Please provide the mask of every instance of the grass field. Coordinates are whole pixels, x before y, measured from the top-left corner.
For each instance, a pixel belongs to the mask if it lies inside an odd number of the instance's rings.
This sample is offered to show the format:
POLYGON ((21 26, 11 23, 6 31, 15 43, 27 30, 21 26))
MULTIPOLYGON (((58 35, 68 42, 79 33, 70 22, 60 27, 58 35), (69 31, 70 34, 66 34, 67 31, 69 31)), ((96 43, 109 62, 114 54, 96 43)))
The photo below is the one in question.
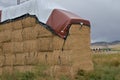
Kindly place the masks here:
POLYGON ((50 67, 46 65, 39 65, 35 72, 29 72, 21 73, 17 72, 12 74, 6 74, 8 73, 1 75, 0 80, 120 80, 120 54, 118 53, 116 54, 93 54, 93 55, 94 71, 88 72, 87 72, 83 70, 78 70, 77 74, 75 75, 74 79, 71 79, 70 76, 61 75, 59 78, 55 78, 54 76, 51 76, 45 73, 44 71, 50 67))

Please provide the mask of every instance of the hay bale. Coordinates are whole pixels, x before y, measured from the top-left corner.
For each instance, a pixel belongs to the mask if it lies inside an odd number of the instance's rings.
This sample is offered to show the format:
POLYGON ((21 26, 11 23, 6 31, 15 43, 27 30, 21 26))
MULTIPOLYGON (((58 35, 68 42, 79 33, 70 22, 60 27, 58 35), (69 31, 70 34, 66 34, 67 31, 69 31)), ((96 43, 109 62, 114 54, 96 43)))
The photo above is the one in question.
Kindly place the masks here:
POLYGON ((90 34, 90 27, 88 26, 82 25, 84 26, 82 26, 78 24, 79 25, 75 24, 71 26, 69 30, 69 34, 72 35, 76 35, 80 34, 78 35, 85 34, 90 34))
POLYGON ((36 22, 36 19, 31 17, 27 17, 22 20, 22 24, 23 28, 28 27, 30 27, 35 26, 36 22))
POLYGON ((22 41, 23 40, 22 35, 22 30, 16 30, 12 32, 12 41, 15 42, 22 41))
POLYGON ((15 55, 11 54, 13 55, 9 54, 5 54, 5 60, 4 65, 7 66, 12 66, 14 64, 15 60, 15 55))
POLYGON ((22 72, 26 72, 26 70, 25 66, 14 66, 14 68, 13 68, 15 72, 19 72, 17 71, 22 72))
POLYGON ((46 58, 44 59, 48 62, 46 63, 52 65, 54 64, 53 53, 54 52, 45 52, 46 55, 45 56, 47 55, 47 60, 46 58))
POLYGON ((24 72, 31 71, 29 72, 34 72, 34 70, 35 66, 30 65, 27 65, 23 66, 14 66, 14 71, 17 72, 18 72, 18 71, 23 73, 24 72))
POLYGON ((44 38, 39 38, 37 42, 38 46, 38 50, 41 51, 53 51, 53 38, 51 37, 42 37, 44 38))
POLYGON ((16 66, 25 65, 26 59, 25 60, 26 56, 25 54, 15 54, 15 61, 14 65, 16 66))
POLYGON ((2 74, 12 74, 13 72, 13 66, 4 66, 2 69, 2 74))
POLYGON ((65 51, 58 50, 54 50, 53 55, 53 59, 55 60, 52 60, 56 63, 55 64, 63 65, 67 65, 65 66, 71 65, 72 61, 72 57, 71 59, 73 53, 72 50, 63 50, 65 51))
POLYGON ((0 67, 2 67, 4 63, 5 58, 4 55, 0 55, 0 67))
POLYGON ((45 52, 38 52, 37 60, 39 64, 44 64, 45 62, 45 54, 46 56, 45 52))
POLYGON ((66 66, 62 65, 64 66, 55 65, 53 68, 55 78, 56 77, 60 77, 62 75, 71 76, 71 66, 66 66))
POLYGON ((3 46, 3 52, 6 53, 19 53, 23 52, 23 42, 11 42, 7 43, 4 43, 3 46))
POLYGON ((38 63, 43 64, 48 64, 52 65, 54 63, 53 52, 39 52, 37 57, 38 63))
POLYGON ((61 57, 62 52, 60 51, 62 50, 54 50, 53 53, 53 63, 56 64, 61 64, 61 61, 59 57, 61 57))
POLYGON ((25 67, 25 71, 35 72, 33 71, 35 71, 35 67, 37 66, 30 65, 26 65, 25 67))
POLYGON ((23 42, 13 42, 12 45, 13 45, 12 50, 13 53, 22 53, 23 51, 23 42))
POLYGON ((6 30, 12 30, 13 28, 12 23, 10 22, 8 23, 0 24, 0 32, 6 30))
POLYGON ((37 24, 36 27, 38 29, 39 33, 38 32, 38 37, 49 37, 54 35, 52 34, 51 31, 48 30, 44 27, 39 24, 37 24))
POLYGON ((53 49, 56 50, 62 50, 63 45, 64 41, 65 40, 61 38, 55 35, 54 34, 53 41, 53 49))
POLYGON ((38 62, 37 58, 38 54, 37 52, 29 52, 31 53, 27 53, 26 56, 26 64, 29 65, 33 65, 38 63, 38 62))
MULTIPOLYGON (((73 49, 71 50, 76 49, 86 49, 86 47, 89 47, 90 43, 90 40, 88 36, 81 37, 81 35, 69 35, 65 43, 64 48, 65 49, 69 50, 73 49)), ((87 49, 88 49, 89 48, 87 48, 87 49)))
POLYGON ((73 55, 72 53, 71 55, 72 57, 71 58, 72 60, 77 62, 78 60, 78 62, 83 61, 91 60, 92 58, 91 59, 92 56, 91 51, 87 51, 77 50, 72 50, 73 55))
POLYGON ((93 62, 91 61, 82 61, 84 62, 79 62, 79 64, 76 63, 72 65, 73 71, 74 69, 74 72, 78 71, 78 69, 81 69, 87 71, 92 71, 93 69, 93 62))
POLYGON ((64 65, 68 66, 72 65, 72 57, 71 59, 72 55, 73 54, 75 54, 71 51, 73 50, 65 50, 63 51, 62 51, 60 55, 61 57, 61 64, 64 65))
POLYGON ((22 24, 21 20, 17 20, 13 22, 12 21, 13 30, 22 29, 22 24))
POLYGON ((73 68, 75 71, 79 69, 88 70, 88 69, 86 66, 87 66, 91 67, 89 69, 94 70, 93 69, 92 56, 91 51, 87 51, 83 50, 84 51, 80 50, 72 50, 72 53, 74 54, 71 54, 72 58, 71 56, 72 64, 73 68), (84 64, 84 66, 82 65, 84 64), (87 62, 88 63, 86 63, 86 62, 87 62), (84 63, 84 62, 85 62, 85 63, 84 63))
POLYGON ((38 45, 37 40, 26 40, 28 41, 24 41, 23 44, 23 48, 24 52, 34 52, 38 51, 38 48, 37 43, 38 45))
POLYGON ((6 43, 3 43, 3 53, 12 53, 13 51, 12 52, 13 48, 13 44, 10 42, 6 43))
POLYGON ((33 27, 28 27, 30 28, 24 28, 23 31, 22 36, 23 34, 23 39, 26 40, 36 39, 38 34, 38 33, 37 29, 33 27))
POLYGON ((0 42, 7 42, 11 40, 11 35, 12 31, 10 30, 7 30, 0 32, 0 42))

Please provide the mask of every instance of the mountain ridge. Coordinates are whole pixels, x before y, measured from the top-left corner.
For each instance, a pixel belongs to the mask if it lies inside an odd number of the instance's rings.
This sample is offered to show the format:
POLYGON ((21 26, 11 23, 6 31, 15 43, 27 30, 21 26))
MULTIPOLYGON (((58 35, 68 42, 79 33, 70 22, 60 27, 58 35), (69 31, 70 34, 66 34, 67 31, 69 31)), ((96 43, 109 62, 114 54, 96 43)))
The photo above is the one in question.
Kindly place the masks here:
POLYGON ((115 45, 120 44, 120 40, 115 40, 117 41, 106 42, 108 41, 102 41, 91 43, 91 45, 100 46, 113 45, 115 45))

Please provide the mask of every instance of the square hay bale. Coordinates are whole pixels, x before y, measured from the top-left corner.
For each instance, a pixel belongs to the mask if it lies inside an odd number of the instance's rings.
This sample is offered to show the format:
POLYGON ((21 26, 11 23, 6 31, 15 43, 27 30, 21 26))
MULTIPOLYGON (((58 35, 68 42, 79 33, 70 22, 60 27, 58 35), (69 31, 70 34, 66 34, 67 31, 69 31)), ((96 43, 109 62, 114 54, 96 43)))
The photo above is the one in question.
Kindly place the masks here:
POLYGON ((30 53, 26 53, 26 64, 29 65, 34 65, 38 63, 38 62, 37 58, 38 54, 37 52, 28 52, 30 53))
POLYGON ((39 38, 37 42, 39 51, 53 51, 53 38, 51 37, 42 37, 44 38, 39 38))
POLYGON ((38 34, 37 28, 36 30, 34 27, 30 27, 28 28, 24 28, 22 34, 24 40, 27 40, 36 39, 38 34))
POLYGON ((34 72, 35 70, 35 66, 31 65, 26 65, 25 67, 25 71, 27 71, 34 72))
POLYGON ((14 66, 13 70, 14 68, 14 72, 26 72, 26 70, 25 65, 23 66, 14 66))
POLYGON ((24 52, 34 52, 38 51, 38 45, 37 40, 26 40, 28 41, 24 41, 23 44, 23 48, 24 52))
POLYGON ((72 57, 71 59, 72 55, 73 54, 75 54, 71 51, 73 50, 65 50, 63 51, 62 51, 60 55, 61 57, 61 64, 64 65, 68 66, 72 65, 72 57))
POLYGON ((53 60, 55 63, 56 64, 69 66, 72 65, 72 58, 71 58, 73 53, 72 50, 63 50, 65 51, 58 50, 54 50, 53 55, 53 59, 55 60, 53 60))
POLYGON ((83 50, 85 51, 79 50, 72 50, 72 54, 70 55, 73 57, 71 57, 73 61, 77 61, 75 62, 79 61, 77 62, 86 61, 92 60, 92 52, 91 51, 87 51, 83 50))
POLYGON ((19 53, 23 52, 23 42, 11 42, 7 43, 4 43, 3 46, 3 52, 6 53, 19 53))
POLYGON ((4 55, 0 55, 0 67, 2 67, 4 63, 5 59, 4 55))
POLYGON ((64 43, 64 39, 61 38, 55 35, 54 34, 53 41, 53 49, 56 50, 62 50, 63 45, 64 43))
POLYGON ((53 55, 53 63, 56 64, 61 64, 62 62, 61 61, 61 57, 62 51, 60 50, 54 50, 53 55))
POLYGON ((47 64, 52 65, 54 64, 53 53, 54 52, 45 52, 45 59, 47 64))
POLYGON ((13 22, 12 21, 13 30, 22 29, 23 27, 22 28, 22 24, 21 20, 17 20, 13 22))
POLYGON ((23 51, 23 42, 14 42, 12 43, 13 47, 12 49, 13 53, 22 53, 23 51))
POLYGON ((88 36, 82 37, 80 36, 82 35, 69 35, 67 38, 66 43, 65 41, 64 49, 70 50, 73 49, 71 50, 76 49, 84 49, 82 48, 86 49, 84 48, 89 47, 90 41, 89 37, 88 36))
POLYGON ((24 66, 14 66, 14 71, 17 72, 23 72, 21 73, 29 71, 31 72, 35 72, 34 71, 35 66, 30 65, 26 65, 24 66))
POLYGON ((72 67, 74 71, 78 71, 78 69, 81 69, 87 71, 92 71, 93 69, 93 65, 92 61, 84 61, 82 62, 78 63, 80 64, 77 63, 73 64, 72 67))
POLYGON ((27 27, 31 27, 35 26, 36 22, 36 19, 32 17, 26 17, 28 18, 24 18, 22 21, 22 24, 23 28, 27 27))
POLYGON ((37 59, 39 64, 45 64, 46 60, 45 62, 45 57, 46 53, 44 52, 38 52, 38 54, 37 59))
POLYGON ((12 66, 14 64, 15 60, 15 55, 11 54, 5 54, 5 60, 4 65, 7 66, 12 66))
POLYGON ((22 30, 16 30, 12 32, 12 41, 15 42, 22 41, 23 39, 22 34, 22 30))
POLYGON ((54 73, 55 77, 60 77, 62 75, 68 76, 72 76, 71 70, 71 66, 66 66, 62 65, 64 66, 55 65, 53 68, 54 73))
POLYGON ((7 42, 11 40, 11 36, 12 32, 11 30, 7 30, 0 32, 0 42, 7 42))
MULTIPOLYGON (((4 66, 2 69, 2 74, 12 74, 13 72, 13 66, 4 66)), ((6 75, 6 77, 7 77, 7 76, 6 75)))
POLYGON ((49 37, 53 36, 52 32, 48 30, 43 26, 39 24, 38 24, 34 27, 38 29, 39 33, 38 32, 38 37, 49 37))
POLYGON ((90 68, 89 69, 93 70, 92 56, 91 52, 78 50, 72 50, 72 55, 71 56, 73 57, 71 57, 73 69, 75 70, 82 69, 84 70, 88 70, 88 67, 85 66, 89 66, 90 68), (83 65, 84 63, 84 67, 83 65), (87 63, 86 64, 86 62, 87 62, 87 63))
POLYGON ((25 65, 26 59, 25 60, 26 56, 25 54, 15 54, 15 60, 14 65, 18 66, 25 65))
POLYGON ((8 23, 6 23, 0 24, 0 32, 6 30, 12 30, 13 28, 12 23, 10 22, 8 23))
POLYGON ((85 34, 90 34, 90 27, 88 26, 82 25, 82 26, 78 24, 75 24, 71 26, 69 30, 69 34, 72 35, 77 35, 80 34, 78 35, 85 34))
POLYGON ((40 63, 42 63, 52 65, 54 60, 53 59, 53 52, 39 52, 37 57, 38 57, 39 64, 40 63))
POLYGON ((12 53, 13 51, 13 44, 10 42, 6 43, 3 43, 3 53, 12 53))

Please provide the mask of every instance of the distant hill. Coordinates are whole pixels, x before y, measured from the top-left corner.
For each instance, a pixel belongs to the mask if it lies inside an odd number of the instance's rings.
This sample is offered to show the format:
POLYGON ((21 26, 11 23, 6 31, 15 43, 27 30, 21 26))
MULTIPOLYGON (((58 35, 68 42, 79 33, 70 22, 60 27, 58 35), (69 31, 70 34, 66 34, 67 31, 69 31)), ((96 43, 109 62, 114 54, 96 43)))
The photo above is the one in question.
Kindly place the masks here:
POLYGON ((91 43, 91 48, 110 48, 114 50, 120 50, 120 41, 118 40, 110 42, 106 42, 102 41, 100 42, 91 43))
POLYGON ((99 42, 91 43, 92 46, 101 46, 112 45, 116 45, 120 44, 120 41, 118 40, 110 42, 105 42, 103 41, 99 42))

